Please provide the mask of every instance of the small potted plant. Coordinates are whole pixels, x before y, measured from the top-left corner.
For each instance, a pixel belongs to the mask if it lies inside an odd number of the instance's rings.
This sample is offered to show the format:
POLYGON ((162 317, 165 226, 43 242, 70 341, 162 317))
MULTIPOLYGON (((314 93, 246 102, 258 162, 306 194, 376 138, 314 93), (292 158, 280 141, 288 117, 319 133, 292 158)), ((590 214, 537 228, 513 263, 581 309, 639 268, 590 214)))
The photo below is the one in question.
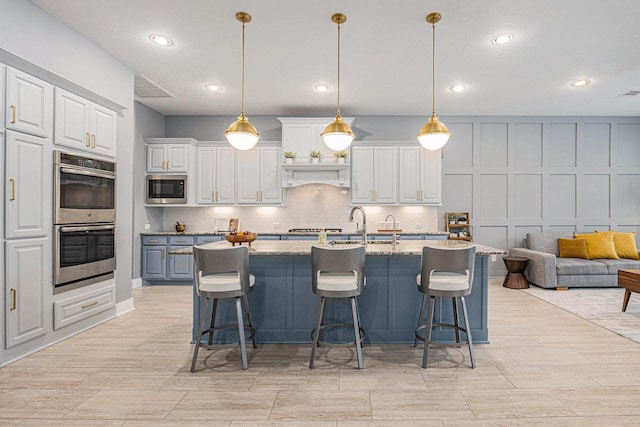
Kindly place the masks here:
POLYGON ((338 152, 334 152, 334 155, 337 159, 338 163, 344 163, 347 156, 348 156, 348 152, 346 151, 336 151, 338 152))
POLYGON ((311 150, 309 154, 309 156, 311 159, 312 163, 319 163, 321 156, 322 158, 322 153, 319 151, 311 150))
POLYGON ((449 225, 450 224, 455 224, 456 222, 456 215, 452 213, 451 212, 448 216, 449 225))
POLYGON ((287 151, 283 153, 286 163, 292 163, 296 156, 296 154, 295 152, 287 151))

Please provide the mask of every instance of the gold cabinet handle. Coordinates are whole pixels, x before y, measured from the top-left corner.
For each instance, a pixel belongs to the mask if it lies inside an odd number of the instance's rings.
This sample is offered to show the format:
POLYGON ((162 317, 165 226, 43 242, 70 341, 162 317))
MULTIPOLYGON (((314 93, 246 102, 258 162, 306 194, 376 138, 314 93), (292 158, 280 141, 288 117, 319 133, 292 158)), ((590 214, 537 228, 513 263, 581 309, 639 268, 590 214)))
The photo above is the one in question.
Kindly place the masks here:
POLYGON ((259 201, 259 191, 256 191, 256 201, 259 201))
POLYGON ((212 202, 216 201, 215 200, 215 193, 213 190, 211 193, 212 202))
POLYGON ((86 147, 90 147, 91 143, 90 142, 90 138, 91 136, 89 132, 87 132, 86 135, 86 147))
POLYGON ((167 160, 167 170, 170 170, 171 169, 170 162, 171 161, 167 160))
POLYGON ((96 135, 94 135, 96 134, 92 135, 92 148, 96 149, 96 135))
POLYGON ((216 190, 215 193, 215 201, 217 202, 219 201, 218 194, 218 190, 216 190))
POLYGON ((166 167, 167 161, 163 161, 162 164, 162 168, 163 170, 167 170, 167 165, 166 167))
POLYGON ((11 186, 11 192, 10 201, 12 201, 16 200, 16 195, 15 186, 16 182, 15 179, 11 178, 10 180, 11 186))
POLYGON ((82 310, 92 307, 98 304, 99 303, 98 301, 94 301, 94 302, 82 306, 82 310))
POLYGON ((264 201, 263 200, 263 193, 261 189, 260 191, 260 202, 264 201))
POLYGON ((12 298, 12 303, 11 310, 15 310, 17 307, 17 289, 13 288, 11 288, 12 298))
POLYGON ((15 124, 17 120, 17 110, 16 106, 12 105, 10 107, 12 110, 12 119, 11 124, 15 124))

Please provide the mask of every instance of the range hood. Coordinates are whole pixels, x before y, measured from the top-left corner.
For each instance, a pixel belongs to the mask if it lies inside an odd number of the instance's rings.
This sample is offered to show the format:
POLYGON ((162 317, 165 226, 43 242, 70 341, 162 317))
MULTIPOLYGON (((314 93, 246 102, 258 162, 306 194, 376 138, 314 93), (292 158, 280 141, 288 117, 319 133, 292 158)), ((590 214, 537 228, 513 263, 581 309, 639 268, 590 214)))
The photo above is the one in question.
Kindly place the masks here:
POLYGON ((298 162, 299 163, 284 163, 282 166, 283 170, 282 185, 285 188, 290 188, 308 184, 326 184, 338 187, 350 187, 350 164, 333 162, 319 163, 315 164, 298 162))

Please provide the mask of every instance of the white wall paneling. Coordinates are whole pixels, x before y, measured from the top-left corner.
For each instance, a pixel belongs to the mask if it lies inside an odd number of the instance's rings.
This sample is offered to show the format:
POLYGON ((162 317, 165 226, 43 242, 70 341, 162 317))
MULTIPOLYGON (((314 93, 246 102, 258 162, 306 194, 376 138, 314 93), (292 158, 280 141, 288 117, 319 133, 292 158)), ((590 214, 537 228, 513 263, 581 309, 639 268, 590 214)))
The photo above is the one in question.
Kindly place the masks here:
MULTIPOLYGON (((441 225, 445 211, 470 211, 474 241, 506 249, 521 245, 528 231, 548 231, 569 236, 574 232, 587 232, 596 228, 635 231, 640 242, 640 118, 564 117, 479 117, 470 119, 466 117, 457 119, 448 117, 445 121, 452 132, 452 138, 443 151, 443 205, 439 213, 441 225)), ((499 260, 489 266, 492 274, 504 274, 504 264, 499 260)))

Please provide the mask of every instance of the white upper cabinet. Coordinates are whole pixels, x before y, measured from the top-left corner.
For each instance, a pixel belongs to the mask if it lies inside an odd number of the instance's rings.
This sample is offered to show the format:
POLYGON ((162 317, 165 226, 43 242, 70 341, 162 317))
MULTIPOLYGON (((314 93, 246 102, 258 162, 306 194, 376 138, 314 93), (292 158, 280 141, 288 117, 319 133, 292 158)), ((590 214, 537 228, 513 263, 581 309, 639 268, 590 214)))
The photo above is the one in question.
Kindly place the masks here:
POLYGON ((259 147, 244 151, 237 151, 236 160, 236 170, 237 196, 236 200, 238 204, 278 204, 282 203, 281 169, 281 151, 280 147, 259 147))
POLYGON ((432 151, 426 150, 421 147, 404 147, 402 146, 398 148, 399 152, 399 186, 398 203, 405 204, 441 205, 441 154, 440 150, 432 151))
POLYGON ((50 140, 43 138, 12 131, 8 131, 6 137, 5 200, 5 235, 7 239, 48 236, 51 230, 52 199, 51 194, 52 158, 50 140))
POLYGON ((5 125, 5 93, 6 71, 6 66, 0 63, 0 132, 3 132, 5 125))
POLYGON ((379 146, 359 146, 351 148, 352 162, 352 179, 351 183, 352 195, 352 202, 359 204, 397 204, 397 170, 398 164, 397 155, 397 147, 379 146))
POLYGON ((190 152, 196 140, 189 138, 146 138, 147 146, 147 172, 152 173, 185 173, 189 172, 190 160, 190 152))
POLYGON ((7 68, 6 85, 5 128, 51 139, 53 127, 53 87, 48 83, 12 68, 7 68))
POLYGON ((62 89, 55 88, 55 129, 54 140, 55 144, 110 157, 115 157, 117 144, 116 123, 117 118, 115 112, 62 89))
POLYGON ((197 146, 197 196, 196 203, 201 204, 213 204, 232 205, 235 201, 235 162, 234 149, 230 147, 197 146))
MULTIPOLYGON (((327 125, 331 123, 334 117, 328 118, 278 118, 282 124, 282 148, 283 152, 291 151, 296 153, 296 162, 309 162, 309 153, 311 150, 320 151, 325 159, 333 159, 334 151, 327 147, 324 143, 320 134, 323 132, 327 125)), ((347 117, 343 117, 344 122, 351 126, 354 119, 347 117)))

